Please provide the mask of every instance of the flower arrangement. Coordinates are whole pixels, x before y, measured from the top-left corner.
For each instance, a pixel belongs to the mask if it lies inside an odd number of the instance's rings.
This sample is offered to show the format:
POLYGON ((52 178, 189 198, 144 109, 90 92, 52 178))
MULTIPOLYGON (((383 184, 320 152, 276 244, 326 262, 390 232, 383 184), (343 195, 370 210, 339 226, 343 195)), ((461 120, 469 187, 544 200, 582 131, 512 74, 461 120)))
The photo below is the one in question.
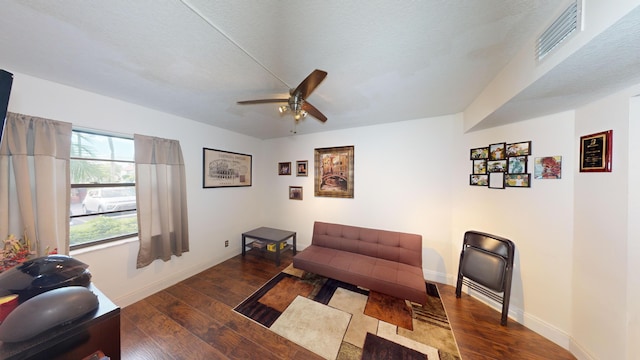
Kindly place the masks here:
POLYGON ((0 254, 0 273, 29 259, 30 256, 36 254, 31 249, 28 238, 22 239, 17 238, 11 233, 4 241, 2 252, 0 254))

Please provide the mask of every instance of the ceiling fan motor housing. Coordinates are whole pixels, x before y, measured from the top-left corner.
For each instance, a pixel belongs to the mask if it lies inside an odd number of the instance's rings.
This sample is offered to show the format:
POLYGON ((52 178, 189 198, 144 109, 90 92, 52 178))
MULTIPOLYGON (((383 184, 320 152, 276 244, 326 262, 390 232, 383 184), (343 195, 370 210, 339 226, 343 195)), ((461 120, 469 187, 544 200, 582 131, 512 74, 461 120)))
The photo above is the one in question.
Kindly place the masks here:
POLYGON ((300 95, 299 93, 297 94, 292 94, 288 101, 291 112, 292 111, 295 113, 301 110, 304 100, 300 95))

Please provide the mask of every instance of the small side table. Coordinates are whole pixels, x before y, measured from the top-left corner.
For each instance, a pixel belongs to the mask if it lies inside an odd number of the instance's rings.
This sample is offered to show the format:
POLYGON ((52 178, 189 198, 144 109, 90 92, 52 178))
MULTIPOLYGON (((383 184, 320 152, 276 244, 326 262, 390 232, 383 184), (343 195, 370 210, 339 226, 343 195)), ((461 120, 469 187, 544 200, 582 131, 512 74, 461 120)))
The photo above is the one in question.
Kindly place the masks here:
POLYGON ((271 244, 275 244, 275 260, 276 266, 280 266, 280 258, 281 252, 289 248, 289 246, 292 248, 293 255, 296 255, 296 232, 289 231, 265 227, 260 227, 244 233, 242 235, 242 256, 245 256, 247 247, 256 248, 266 251, 266 245, 271 244), (253 246, 254 242, 247 244, 246 239, 249 238, 258 240, 264 243, 265 246, 257 247, 253 246), (281 244, 286 244, 287 240, 292 238, 292 245, 286 245, 281 249, 281 244))

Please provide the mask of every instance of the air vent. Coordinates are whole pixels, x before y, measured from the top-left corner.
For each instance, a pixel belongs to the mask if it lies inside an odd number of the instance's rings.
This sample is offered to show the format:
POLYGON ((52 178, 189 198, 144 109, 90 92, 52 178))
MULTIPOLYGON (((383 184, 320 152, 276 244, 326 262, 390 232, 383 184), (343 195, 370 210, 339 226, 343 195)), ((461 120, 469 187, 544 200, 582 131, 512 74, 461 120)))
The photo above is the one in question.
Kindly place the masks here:
POLYGON ((538 39, 536 43, 536 59, 540 61, 565 40, 578 29, 579 21, 579 10, 578 1, 575 1, 546 29, 538 39))

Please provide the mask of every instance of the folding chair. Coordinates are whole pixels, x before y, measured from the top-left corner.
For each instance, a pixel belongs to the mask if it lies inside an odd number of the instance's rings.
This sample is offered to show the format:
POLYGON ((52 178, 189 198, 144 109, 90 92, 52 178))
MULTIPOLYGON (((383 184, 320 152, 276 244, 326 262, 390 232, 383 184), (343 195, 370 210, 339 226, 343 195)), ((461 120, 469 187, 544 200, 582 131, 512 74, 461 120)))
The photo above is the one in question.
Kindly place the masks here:
POLYGON ((460 259, 456 290, 456 297, 460 298, 463 284, 497 302, 502 304, 502 310, 501 325, 506 325, 509 305, 515 249, 514 243, 508 239, 493 235, 476 231, 467 231, 464 236, 460 259))

